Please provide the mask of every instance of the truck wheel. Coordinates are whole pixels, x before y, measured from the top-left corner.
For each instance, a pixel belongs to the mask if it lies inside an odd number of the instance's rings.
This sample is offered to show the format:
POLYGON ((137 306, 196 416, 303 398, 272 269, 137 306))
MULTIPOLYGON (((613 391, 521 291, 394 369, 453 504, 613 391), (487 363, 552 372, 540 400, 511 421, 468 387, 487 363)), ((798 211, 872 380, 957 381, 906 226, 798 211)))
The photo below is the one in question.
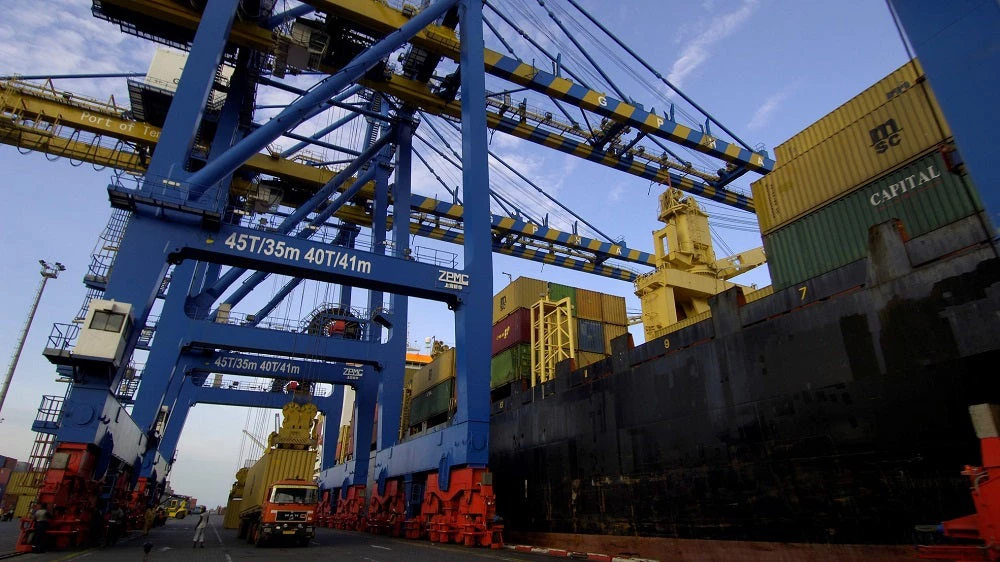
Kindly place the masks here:
POLYGON ((254 546, 258 548, 262 546, 264 543, 263 535, 261 531, 259 523, 254 527, 254 538, 253 542, 254 546))
POLYGON ((185 518, 186 514, 185 512, 181 511, 176 514, 176 519, 181 520, 185 518))
POLYGON ((257 526, 256 522, 252 522, 248 524, 248 528, 246 536, 246 542, 249 544, 255 544, 255 536, 257 532, 257 526))
POLYGON ((245 520, 241 520, 239 524, 237 536, 238 539, 245 539, 247 535, 248 531, 248 522, 245 520))

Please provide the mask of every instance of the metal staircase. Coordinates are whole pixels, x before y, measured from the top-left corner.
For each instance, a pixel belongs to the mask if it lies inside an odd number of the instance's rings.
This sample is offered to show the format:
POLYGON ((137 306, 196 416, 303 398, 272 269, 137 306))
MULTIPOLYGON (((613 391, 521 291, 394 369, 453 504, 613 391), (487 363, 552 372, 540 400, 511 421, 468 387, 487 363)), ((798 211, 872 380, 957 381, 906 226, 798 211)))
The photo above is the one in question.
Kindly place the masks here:
MULTIPOLYGON (((102 294, 115 261, 126 226, 130 217, 130 212, 126 210, 115 208, 104 230, 99 237, 97 247, 92 255, 91 263, 84 278, 84 282, 89 288, 99 290, 102 294)), ((88 303, 92 296, 88 293, 88 303)))

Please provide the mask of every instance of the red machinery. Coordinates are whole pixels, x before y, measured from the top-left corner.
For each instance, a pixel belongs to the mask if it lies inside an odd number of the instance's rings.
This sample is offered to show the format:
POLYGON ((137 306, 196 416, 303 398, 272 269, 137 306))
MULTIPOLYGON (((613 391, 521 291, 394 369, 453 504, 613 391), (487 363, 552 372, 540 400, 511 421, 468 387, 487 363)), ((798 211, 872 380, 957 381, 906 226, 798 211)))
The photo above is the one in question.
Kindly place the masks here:
MULTIPOLYGON (((39 503, 48 506, 49 524, 46 534, 48 548, 61 549, 82 546, 90 540, 93 528, 100 516, 96 506, 100 493, 100 484, 92 480, 99 452, 93 445, 70 443, 60 445, 53 454, 51 462, 39 490, 39 503)), ((30 514, 21 522, 21 531, 16 547, 17 552, 31 552, 35 523, 30 514)))
MULTIPOLYGON (((451 471, 448 491, 441 490, 438 484, 438 473, 432 473, 428 476, 420 518, 432 542, 446 543, 451 542, 472 546, 488 546, 497 550, 503 546, 502 534, 503 526, 496 519, 496 507, 492 484, 492 475, 486 468, 464 468, 451 471)), ((407 521, 407 538, 417 538, 412 536, 420 527, 407 521)))
POLYGON ((396 537, 402 536, 405 513, 405 501, 404 484, 401 479, 386 480, 384 494, 379 494, 376 486, 369 503, 366 523, 368 532, 396 537))
POLYGON ((962 472, 970 481, 976 513, 941 523, 940 529, 947 538, 977 540, 980 544, 932 545, 918 547, 918 556, 923 559, 952 560, 958 562, 985 561, 996 561, 1000 559, 1000 474, 1000 406, 983 404, 970 407, 970 412, 981 445, 982 467, 966 466, 962 472))
POLYGON ((365 496, 366 485, 356 485, 347 488, 347 498, 338 498, 335 512, 330 518, 333 528, 354 531, 363 531, 366 527, 364 520, 365 496))

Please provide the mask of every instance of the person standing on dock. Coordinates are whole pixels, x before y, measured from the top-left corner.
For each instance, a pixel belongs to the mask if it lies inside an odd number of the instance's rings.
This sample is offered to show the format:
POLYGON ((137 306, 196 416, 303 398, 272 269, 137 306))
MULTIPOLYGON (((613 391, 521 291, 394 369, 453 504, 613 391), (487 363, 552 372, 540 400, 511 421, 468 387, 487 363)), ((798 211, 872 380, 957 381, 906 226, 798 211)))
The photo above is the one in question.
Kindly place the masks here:
POLYGON ((202 548, 204 548, 204 535, 210 516, 207 510, 203 510, 200 514, 198 522, 195 529, 195 534, 193 540, 193 548, 198 546, 199 542, 202 548))
POLYGON ((144 513, 144 517, 143 536, 148 536, 149 532, 152 527, 154 523, 155 517, 155 513, 152 507, 148 506, 144 513))
POLYGON ((32 542, 33 552, 38 553, 44 553, 47 545, 47 532, 49 525, 49 514, 45 503, 41 503, 37 509, 33 512, 32 517, 34 521, 34 534, 32 538, 32 542))

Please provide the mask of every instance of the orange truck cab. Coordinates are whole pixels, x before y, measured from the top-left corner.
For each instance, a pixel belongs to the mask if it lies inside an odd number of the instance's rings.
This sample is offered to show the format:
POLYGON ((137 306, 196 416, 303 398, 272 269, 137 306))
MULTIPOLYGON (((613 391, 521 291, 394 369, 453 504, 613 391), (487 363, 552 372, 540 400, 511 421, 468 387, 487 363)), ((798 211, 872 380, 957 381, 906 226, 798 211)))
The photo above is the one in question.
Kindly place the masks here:
POLYGON ((258 505, 245 508, 241 513, 241 526, 245 529, 247 541, 259 546, 267 543, 294 542, 301 546, 306 546, 315 535, 315 524, 319 495, 318 486, 310 481, 295 479, 284 479, 276 482, 268 488, 262 502, 258 505))

